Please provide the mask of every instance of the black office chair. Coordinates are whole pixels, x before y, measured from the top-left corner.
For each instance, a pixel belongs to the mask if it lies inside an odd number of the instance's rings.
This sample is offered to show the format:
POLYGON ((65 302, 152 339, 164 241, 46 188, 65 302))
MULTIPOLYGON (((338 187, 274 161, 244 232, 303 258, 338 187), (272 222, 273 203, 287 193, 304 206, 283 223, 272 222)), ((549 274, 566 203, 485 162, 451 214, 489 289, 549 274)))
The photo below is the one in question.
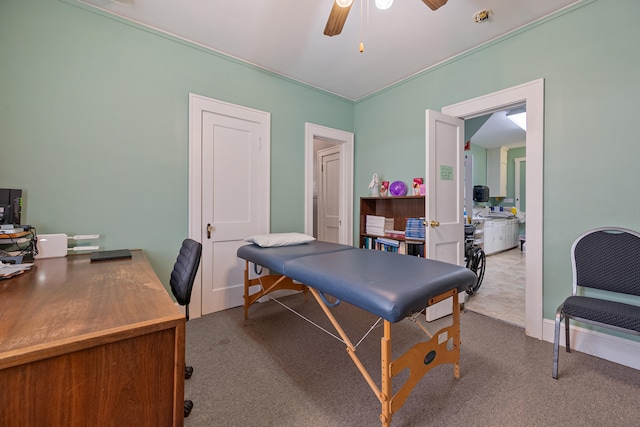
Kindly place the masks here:
MULTIPOLYGON (((185 239, 182 243, 182 245, 171 275, 170 282, 170 286, 173 294, 180 305, 185 306, 186 320, 189 321, 189 305, 194 281, 200 262, 202 249, 202 245, 197 241, 190 239, 185 239)), ((184 400, 184 417, 188 417, 193 407, 193 402, 190 400, 184 400)), ((185 379, 189 379, 193 372, 193 368, 189 366, 185 366, 185 379)))

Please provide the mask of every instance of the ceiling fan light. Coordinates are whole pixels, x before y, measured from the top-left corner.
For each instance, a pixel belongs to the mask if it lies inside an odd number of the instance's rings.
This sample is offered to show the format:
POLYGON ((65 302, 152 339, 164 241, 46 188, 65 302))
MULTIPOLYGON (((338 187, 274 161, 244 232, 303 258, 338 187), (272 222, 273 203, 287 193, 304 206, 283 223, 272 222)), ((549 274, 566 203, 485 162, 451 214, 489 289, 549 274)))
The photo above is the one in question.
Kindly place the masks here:
POLYGON ((387 9, 392 6, 393 0, 375 0, 376 7, 379 9, 383 10, 387 9))
POLYGON ((348 7, 352 4, 353 0, 336 0, 336 4, 341 7, 348 7))

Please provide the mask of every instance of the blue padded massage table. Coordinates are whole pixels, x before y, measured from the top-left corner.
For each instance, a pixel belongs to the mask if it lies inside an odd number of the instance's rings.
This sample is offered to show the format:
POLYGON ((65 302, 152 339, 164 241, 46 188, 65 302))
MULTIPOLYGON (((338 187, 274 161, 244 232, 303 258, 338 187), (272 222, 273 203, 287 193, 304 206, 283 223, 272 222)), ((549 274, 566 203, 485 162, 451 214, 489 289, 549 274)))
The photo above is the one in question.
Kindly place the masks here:
POLYGON ((348 353, 379 400, 382 407, 380 418, 383 427, 390 427, 392 415, 400 409, 415 386, 426 373, 434 367, 443 364, 454 364, 454 377, 459 379, 460 334, 458 294, 476 282, 476 277, 471 271, 463 267, 443 262, 388 252, 355 248, 350 246, 316 241, 292 246, 262 247, 255 244, 241 246, 237 252, 238 257, 246 260, 244 306, 246 319, 250 306, 260 298, 277 289, 309 290, 312 294, 346 345, 348 353), (384 335, 381 341, 382 378, 380 387, 374 382, 356 354, 356 348, 331 313, 327 295, 373 314, 384 320, 384 335), (423 312, 425 308, 451 297, 453 313, 452 324, 431 335, 425 328, 421 327, 430 338, 417 344, 392 361, 391 348, 391 324, 423 312), (409 377, 394 395, 392 389, 392 379, 405 369, 409 369, 409 377), (270 274, 250 279, 250 263, 270 269, 270 274), (259 285, 260 290, 250 295, 250 288, 259 285))
POLYGON ((237 252, 238 257, 247 260, 244 275, 244 316, 247 320, 249 307, 262 297, 274 291, 286 289, 306 292, 307 286, 295 282, 285 274, 285 264, 294 259, 307 256, 356 249, 350 246, 318 241, 313 241, 304 244, 273 247, 263 247, 253 244, 240 247, 237 252), (253 279, 249 278, 248 262, 281 274, 272 274, 253 279), (250 295, 250 287, 260 285, 260 289, 250 295))

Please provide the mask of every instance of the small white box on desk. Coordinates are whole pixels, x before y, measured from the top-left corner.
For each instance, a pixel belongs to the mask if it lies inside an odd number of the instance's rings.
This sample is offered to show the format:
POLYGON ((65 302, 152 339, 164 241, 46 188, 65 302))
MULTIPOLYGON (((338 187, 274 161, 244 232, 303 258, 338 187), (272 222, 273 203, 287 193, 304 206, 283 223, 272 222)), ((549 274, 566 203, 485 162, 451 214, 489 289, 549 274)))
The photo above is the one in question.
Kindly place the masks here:
POLYGON ((65 234, 41 234, 37 236, 37 242, 36 246, 39 253, 33 257, 36 259, 47 258, 63 257, 67 255, 68 236, 65 234))

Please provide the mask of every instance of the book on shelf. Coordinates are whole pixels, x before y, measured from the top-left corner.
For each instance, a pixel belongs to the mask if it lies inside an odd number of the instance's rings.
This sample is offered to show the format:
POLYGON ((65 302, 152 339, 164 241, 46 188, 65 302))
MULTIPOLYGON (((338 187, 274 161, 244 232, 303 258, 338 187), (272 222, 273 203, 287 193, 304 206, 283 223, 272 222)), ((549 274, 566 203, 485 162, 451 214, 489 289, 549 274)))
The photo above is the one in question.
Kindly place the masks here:
POLYGON ((370 234, 382 236, 385 234, 384 229, 394 229, 394 218, 386 218, 382 216, 368 215, 366 217, 365 229, 367 234, 370 234))
POLYGON ((380 238, 376 238, 376 242, 391 246, 398 247, 400 243, 398 240, 388 238, 378 237, 380 238))
POLYGON ((375 249, 377 250, 389 252, 399 252, 400 242, 396 240, 385 238, 375 238, 375 249))
POLYGON ((425 218, 408 218, 405 233, 406 239, 418 239, 423 240, 425 237, 425 226, 424 224, 425 218))
POLYGON ((364 236, 362 249, 379 250, 421 257, 424 257, 424 242, 399 240, 381 237, 376 237, 364 236))
POLYGON ((403 230, 385 229, 385 234, 395 234, 404 236, 405 235, 405 231, 403 230))
POLYGON ((384 232, 384 236, 387 237, 397 239, 404 239, 405 237, 405 232, 406 231, 402 230, 385 229, 384 232))

